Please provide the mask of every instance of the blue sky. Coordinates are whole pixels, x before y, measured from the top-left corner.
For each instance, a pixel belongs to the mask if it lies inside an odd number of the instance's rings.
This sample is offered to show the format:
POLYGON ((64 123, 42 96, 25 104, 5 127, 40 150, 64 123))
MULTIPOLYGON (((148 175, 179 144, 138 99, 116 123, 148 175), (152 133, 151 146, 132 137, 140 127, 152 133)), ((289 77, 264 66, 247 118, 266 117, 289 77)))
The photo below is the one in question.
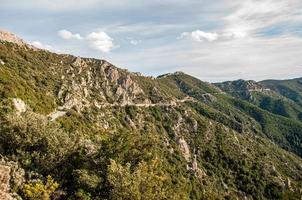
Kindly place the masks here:
POLYGON ((134 0, 87 0, 83 1, 77 0, 1 0, 0 15, 0 28, 14 32, 28 42, 38 47, 61 53, 68 53, 80 56, 102 58, 120 67, 154 76, 175 71, 183 71, 203 80, 212 82, 237 79, 241 78, 259 80, 271 78, 282 79, 302 76, 302 0, 154 0, 150 1, 134 0))

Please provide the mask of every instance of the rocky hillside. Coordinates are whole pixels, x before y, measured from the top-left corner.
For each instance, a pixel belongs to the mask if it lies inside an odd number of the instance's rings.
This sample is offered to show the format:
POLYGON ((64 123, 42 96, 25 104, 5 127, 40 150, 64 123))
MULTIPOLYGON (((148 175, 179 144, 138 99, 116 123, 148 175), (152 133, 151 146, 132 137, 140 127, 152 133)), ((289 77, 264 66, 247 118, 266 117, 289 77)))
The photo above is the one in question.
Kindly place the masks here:
POLYGON ((240 80, 223 82, 224 83, 216 83, 215 85, 222 89, 224 91, 232 95, 232 96, 241 98, 246 100, 253 99, 253 93, 257 92, 262 93, 270 93, 270 89, 263 86, 255 81, 251 80, 246 81, 241 79, 240 80))
POLYGON ((44 50, 33 48, 11 34, 1 32, 0 37, 0 173, 0 199, 157 199, 300 199, 302 194, 302 123, 299 119, 300 103, 276 89, 278 84, 267 84, 241 80, 216 84, 207 83, 181 72, 162 75, 156 78, 143 76, 117 67, 106 61, 94 59, 55 54, 44 50), (280 105, 284 105, 284 113, 275 108, 280 105))
POLYGON ((301 104, 302 100, 302 92, 301 88, 302 82, 302 78, 296 78, 298 79, 284 80, 266 80, 261 82, 261 84, 268 88, 269 88, 277 92, 283 96, 292 100, 300 104, 301 104))
POLYGON ((260 81, 262 82, 240 80, 236 81, 231 81, 220 83, 215 83, 215 85, 234 97, 249 101, 249 102, 254 104, 265 110, 266 110, 274 114, 280 115, 288 118, 297 120, 302 121, 302 109, 299 97, 301 90, 302 85, 300 79, 294 79, 292 80, 288 80, 282 81, 272 80, 260 81))

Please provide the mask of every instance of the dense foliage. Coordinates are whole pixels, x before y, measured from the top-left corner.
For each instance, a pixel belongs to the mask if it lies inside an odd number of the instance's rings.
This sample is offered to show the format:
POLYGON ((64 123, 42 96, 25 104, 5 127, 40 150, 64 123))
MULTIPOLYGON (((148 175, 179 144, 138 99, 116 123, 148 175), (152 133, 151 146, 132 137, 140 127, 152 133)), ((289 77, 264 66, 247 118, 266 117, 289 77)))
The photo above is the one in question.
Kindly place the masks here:
MULTIPOLYGON (((68 70, 76 58, 66 55, 59 55, 44 51, 31 49, 4 42, 0 44, 0 58, 5 64, 0 66, 0 155, 2 159, 0 165, 11 166, 10 192, 24 199, 67 199, 71 200, 126 199, 132 200, 159 199, 300 199, 302 194, 302 130, 302 124, 297 116, 300 105, 289 101, 280 100, 280 96, 256 93, 255 99, 235 98, 211 84, 203 82, 188 75, 181 73, 166 75, 156 79, 130 74, 142 90, 150 102, 150 106, 122 105, 115 104, 109 107, 99 107, 92 104, 79 110, 73 107, 66 110, 66 114, 52 121, 47 115, 56 110, 63 102, 58 97, 62 76, 69 76, 64 70, 68 70), (27 107, 26 111, 20 112, 13 103, 14 98, 18 98, 25 102, 27 107), (182 101, 175 104, 168 102, 189 97, 195 100, 182 101), (16 171, 25 171, 16 175, 16 171)), ((108 94, 117 92, 117 87, 113 86, 108 94)), ((94 63, 89 66, 97 71, 99 66, 94 63)), ((99 90, 95 89, 93 96, 98 99, 99 90)), ((110 104, 115 98, 107 95, 110 104)), ((120 74, 126 77, 128 72, 123 70, 120 74)))

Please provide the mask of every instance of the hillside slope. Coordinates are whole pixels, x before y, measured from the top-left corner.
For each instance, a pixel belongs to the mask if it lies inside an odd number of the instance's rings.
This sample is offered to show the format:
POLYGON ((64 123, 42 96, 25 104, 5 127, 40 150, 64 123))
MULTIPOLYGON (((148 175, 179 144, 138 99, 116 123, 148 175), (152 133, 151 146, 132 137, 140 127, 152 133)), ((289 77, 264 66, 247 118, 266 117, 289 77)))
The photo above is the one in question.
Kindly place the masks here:
POLYGON ((165 75, 155 78, 147 77, 118 68, 106 61, 88 58, 82 58, 69 55, 60 55, 2 38, 0 45, 0 150, 1 159, 0 164, 2 186, 0 188, 0 198, 5 199, 17 198, 30 199, 192 199, 300 199, 302 191, 302 151, 301 147, 302 123, 293 116, 282 116, 244 98, 239 98, 218 85, 207 83, 180 72, 165 75))

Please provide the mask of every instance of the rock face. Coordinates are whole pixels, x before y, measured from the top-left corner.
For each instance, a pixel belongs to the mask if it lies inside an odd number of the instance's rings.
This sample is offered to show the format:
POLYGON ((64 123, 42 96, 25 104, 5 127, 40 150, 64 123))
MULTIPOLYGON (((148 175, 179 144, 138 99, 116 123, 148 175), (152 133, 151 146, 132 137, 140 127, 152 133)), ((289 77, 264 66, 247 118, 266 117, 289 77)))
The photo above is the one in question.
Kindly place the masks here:
POLYGON ((4 30, 1 30, 0 28, 0 40, 14 43, 20 45, 20 46, 27 45, 25 42, 16 35, 8 31, 4 30))
POLYGON ((252 94, 253 92, 270 93, 270 89, 269 89, 265 87, 261 84, 255 81, 251 80, 246 80, 238 79, 240 80, 233 81, 229 81, 220 83, 216 83, 215 85, 225 92, 230 94, 236 97, 242 98, 247 100, 251 98, 252 98, 252 94))
POLYGON ((187 162, 189 162, 191 157, 189 146, 185 140, 183 139, 185 138, 181 138, 180 137, 179 142, 180 149, 183 155, 187 162))
POLYGON ((169 76, 177 75, 181 75, 185 74, 185 73, 181 71, 177 71, 173 73, 169 73, 158 76, 157 78, 165 78, 169 76))
POLYGON ((216 85, 222 89, 224 90, 228 90, 245 91, 262 91, 266 89, 260 84, 255 81, 251 80, 246 80, 238 79, 240 80, 233 81, 229 81, 221 83, 217 83, 216 85))
POLYGON ((0 165, 0 199, 3 200, 11 200, 13 199, 11 195, 9 194, 9 190, 10 174, 11 170, 10 167, 2 165, 0 165))
POLYGON ((27 109, 26 106, 25 102, 18 98, 14 98, 13 101, 13 103, 18 114, 20 114, 26 112, 27 109))
POLYGON ((49 117, 51 121, 53 121, 58 118, 61 117, 62 117, 67 113, 64 111, 57 110, 59 111, 55 111, 49 114, 48 117, 49 117))
POLYGON ((77 57, 69 67, 63 71, 62 82, 58 95, 59 98, 62 104, 61 109, 69 109, 74 107, 78 110, 81 110, 86 107, 95 106, 99 107, 111 103, 118 103, 122 105, 134 103, 141 103, 146 102, 146 98, 144 98, 144 92, 137 83, 133 80, 132 76, 129 72, 117 68, 108 62, 91 59, 84 59, 77 57))
POLYGON ((3 200, 12 200, 21 199, 21 197, 15 193, 11 193, 11 188, 16 187, 20 188, 23 185, 24 181, 24 177, 25 173, 23 169, 19 167, 17 163, 15 162, 9 162, 2 160, 0 160, 0 199, 3 200))

